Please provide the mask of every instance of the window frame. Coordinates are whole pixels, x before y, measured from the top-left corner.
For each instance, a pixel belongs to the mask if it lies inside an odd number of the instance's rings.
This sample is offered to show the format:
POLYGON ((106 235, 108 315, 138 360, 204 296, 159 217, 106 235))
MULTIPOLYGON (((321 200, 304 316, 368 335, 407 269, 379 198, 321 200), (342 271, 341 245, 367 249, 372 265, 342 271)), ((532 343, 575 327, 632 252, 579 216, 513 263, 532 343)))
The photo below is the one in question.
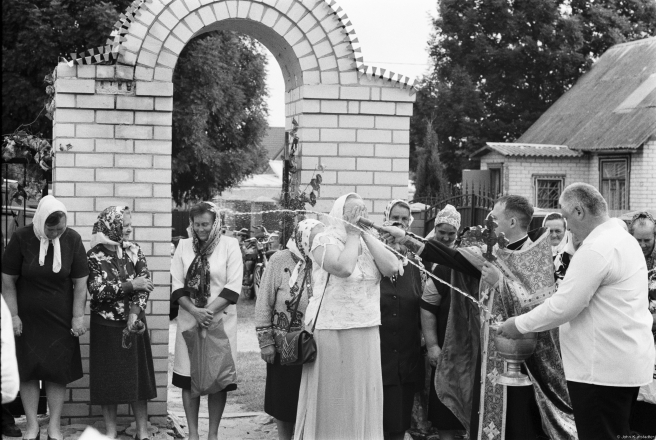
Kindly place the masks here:
POLYGON ((534 198, 534 207, 542 209, 558 209, 558 201, 556 201, 556 207, 543 207, 539 205, 539 181, 560 181, 560 190, 558 195, 558 199, 565 188, 566 175, 562 174, 533 174, 534 198))
POLYGON ((600 155, 598 159, 598 187, 599 191, 606 200, 609 210, 623 211, 630 210, 630 186, 631 164, 631 155, 626 154, 622 155, 600 155), (610 162, 618 162, 621 161, 625 161, 626 165, 625 188, 625 195, 626 207, 617 207, 611 206, 611 202, 603 193, 603 164, 610 162))

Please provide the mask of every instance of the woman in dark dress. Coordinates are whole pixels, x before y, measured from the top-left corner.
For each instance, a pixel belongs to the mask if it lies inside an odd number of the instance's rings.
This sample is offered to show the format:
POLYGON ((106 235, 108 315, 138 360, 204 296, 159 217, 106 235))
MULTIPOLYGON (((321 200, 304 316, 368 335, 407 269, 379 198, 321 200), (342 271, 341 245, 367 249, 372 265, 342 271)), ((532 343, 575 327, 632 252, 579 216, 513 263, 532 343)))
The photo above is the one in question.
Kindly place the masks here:
POLYGON ((117 437, 116 418, 118 404, 130 403, 136 419, 136 440, 148 438, 147 423, 147 401, 157 396, 151 348, 145 317, 145 311, 149 295, 153 288, 145 258, 139 246, 135 243, 128 241, 131 233, 131 216, 127 207, 111 206, 102 211, 94 225, 90 251, 87 253, 89 270, 88 289, 91 295, 90 396, 91 404, 101 404, 107 435, 111 438, 117 437))
POLYGON ((52 196, 45 196, 40 201, 32 223, 15 231, 5 251, 2 268, 3 294, 12 316, 12 322, 16 339, 16 349, 21 382, 20 393, 27 421, 24 439, 37 439, 39 435, 37 412, 40 390, 38 381, 45 381, 50 417, 48 431, 48 440, 59 440, 63 438, 60 427, 60 420, 67 384, 81 378, 83 374, 78 337, 86 332, 83 319, 86 296, 86 284, 88 273, 85 251, 80 235, 68 227, 66 207, 52 196))
MULTIPOLYGON (((415 393, 418 385, 423 385, 423 359, 420 354, 421 340, 419 306, 422 288, 422 280, 420 270, 415 266, 408 263, 403 266, 403 274, 391 277, 383 277, 380 284, 380 302, 381 324, 379 328, 381 345, 381 361, 383 384, 383 426, 385 439, 403 439, 410 426, 415 393)), ((387 206, 384 212, 385 224, 396 222, 401 223, 406 230, 412 222, 410 205, 402 200, 393 200, 387 206)), ((416 259, 404 250, 399 250, 415 263, 416 259)))
MULTIPOLYGON (((421 300, 421 315, 422 329, 426 343, 429 361, 431 365, 431 384, 429 397, 428 418, 434 428, 438 429, 441 440, 453 440, 458 431, 463 431, 464 427, 448 408, 442 403, 437 395, 434 382, 437 362, 444 342, 450 306, 450 287, 436 280, 428 279, 421 300)), ((448 205, 438 213, 435 220, 434 239, 450 247, 454 246, 458 230, 460 226, 460 215, 453 206, 448 205)), ((444 266, 436 265, 433 270, 434 275, 447 283, 451 283, 451 268, 444 266)))

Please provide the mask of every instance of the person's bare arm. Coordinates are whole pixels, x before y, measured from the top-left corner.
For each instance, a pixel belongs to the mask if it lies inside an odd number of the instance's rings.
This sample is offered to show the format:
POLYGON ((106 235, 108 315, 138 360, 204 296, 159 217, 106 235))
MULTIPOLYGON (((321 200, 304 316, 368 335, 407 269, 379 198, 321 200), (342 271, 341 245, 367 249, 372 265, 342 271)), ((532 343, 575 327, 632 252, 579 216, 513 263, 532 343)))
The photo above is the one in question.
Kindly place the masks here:
POLYGON ((355 268, 359 254, 360 238, 360 230, 351 231, 349 229, 344 249, 340 251, 338 247, 331 245, 326 245, 315 248, 313 255, 316 261, 329 273, 342 278, 346 278, 350 276, 355 268))
POLYGON ((399 259, 377 239, 370 235, 365 233, 363 236, 365 242, 374 259, 376 266, 383 276, 390 277, 398 273, 399 265, 399 259))
POLYGON ((87 294, 87 284, 88 276, 73 279, 74 290, 73 307, 73 316, 71 324, 71 327, 73 335, 78 337, 83 335, 87 330, 84 324, 85 307, 87 294))
POLYGON ((22 332, 22 323, 18 314, 17 297, 16 282, 20 276, 16 275, 9 275, 2 273, 2 295, 4 298, 12 317, 12 324, 15 336, 20 336, 22 332))

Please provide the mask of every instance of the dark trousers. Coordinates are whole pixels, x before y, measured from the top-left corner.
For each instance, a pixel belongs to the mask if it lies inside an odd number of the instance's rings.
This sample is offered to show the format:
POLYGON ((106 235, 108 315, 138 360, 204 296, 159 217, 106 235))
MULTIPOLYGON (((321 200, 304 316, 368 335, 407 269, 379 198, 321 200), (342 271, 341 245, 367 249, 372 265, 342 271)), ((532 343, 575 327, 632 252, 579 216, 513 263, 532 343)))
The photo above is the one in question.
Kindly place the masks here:
POLYGON ((11 412, 8 410, 7 405, 2 404, 2 425, 3 427, 7 425, 11 426, 15 425, 15 420, 11 412))
POLYGON ((629 422, 632 406, 637 398, 639 387, 620 387, 596 385, 569 381, 567 383, 573 410, 579 440, 616 440, 622 436, 630 436, 629 422))

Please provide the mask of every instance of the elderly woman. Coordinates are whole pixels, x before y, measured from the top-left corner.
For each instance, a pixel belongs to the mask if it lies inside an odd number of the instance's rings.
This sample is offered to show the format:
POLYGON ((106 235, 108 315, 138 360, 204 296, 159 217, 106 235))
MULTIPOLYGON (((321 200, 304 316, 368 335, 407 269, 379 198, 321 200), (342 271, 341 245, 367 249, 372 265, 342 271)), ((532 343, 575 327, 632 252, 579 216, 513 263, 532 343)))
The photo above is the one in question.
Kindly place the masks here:
POLYGON ((16 337, 16 350, 20 379, 20 393, 27 420, 26 430, 23 434, 25 439, 37 439, 39 435, 37 412, 40 390, 38 381, 44 381, 47 395, 50 415, 48 430, 48 439, 59 440, 63 438, 60 427, 60 420, 67 384, 81 378, 83 374, 78 337, 86 332, 83 320, 86 295, 86 285, 88 270, 84 246, 78 233, 67 227, 67 212, 65 206, 51 195, 41 198, 31 225, 20 228, 15 231, 5 251, 2 267, 3 294, 11 314, 14 333, 16 337))
POLYGON ((224 340, 230 352, 225 365, 221 364, 222 374, 230 382, 222 389, 208 391, 209 429, 209 440, 217 440, 219 426, 227 398, 227 392, 237 389, 235 370, 237 346, 237 317, 236 306, 241 288, 243 265, 238 241, 221 233, 221 224, 218 208, 212 202, 201 202, 190 209, 189 239, 180 240, 173 258, 171 269, 173 291, 170 299, 180 305, 178 318, 172 384, 182 389, 183 406, 186 414, 190 440, 198 440, 198 416, 200 404, 200 396, 192 392, 192 371, 199 365, 192 365, 188 347, 185 336, 197 331, 204 337, 224 340))
POLYGON ((552 255, 554 263, 554 274, 556 282, 560 283, 564 278, 574 252, 574 246, 571 234, 567 229, 567 220, 559 213, 554 212, 547 215, 543 221, 542 226, 548 229, 550 233, 550 242, 552 251, 552 255))
MULTIPOLYGON (((383 277, 380 284, 380 302, 381 324, 380 328, 381 352, 384 403, 383 410, 383 425, 385 439, 404 439, 406 429, 410 429, 415 390, 422 387, 424 369, 420 353, 421 343, 419 304, 422 291, 422 272, 407 260, 417 264, 418 260, 403 247, 399 251, 405 255, 403 273, 392 277, 383 277)), ((392 200, 384 210, 384 224, 396 224, 407 230, 413 221, 410 205, 405 200, 392 200)))
MULTIPOLYGON (((451 292, 448 286, 430 278, 425 285, 420 304, 422 330, 426 343, 428 359, 431 366, 431 384, 429 396, 428 418, 434 428, 438 430, 440 439, 445 440, 455 439, 458 432, 465 429, 452 412, 439 398, 434 385, 436 372, 436 366, 444 344, 451 303, 451 292)), ((458 231, 461 223, 461 215, 453 206, 447 204, 436 216, 433 238, 450 248, 454 248, 458 231)), ((434 265, 433 274, 440 279, 451 284, 451 268, 441 265, 434 265)))
POLYGON ((329 215, 323 219, 328 227, 325 232, 316 236, 312 246, 312 256, 315 262, 313 273, 313 295, 306 311, 305 325, 310 326, 316 324, 314 335, 318 351, 316 361, 303 366, 295 433, 295 439, 326 439, 383 439, 383 399, 380 354, 380 276, 393 276, 398 272, 399 260, 378 239, 355 226, 360 217, 366 217, 366 206, 358 194, 350 193, 337 199, 329 215))
POLYGON ((267 363, 267 374, 264 407, 266 413, 276 418, 279 440, 288 440, 292 438, 297 409, 302 370, 302 366, 284 366, 280 364, 280 352, 283 340, 288 331, 296 331, 304 329, 304 318, 309 296, 312 295, 312 258, 310 250, 315 236, 324 231, 324 224, 314 219, 307 219, 298 223, 292 236, 287 243, 287 249, 275 253, 271 258, 263 275, 260 294, 257 299, 255 314, 256 328, 262 357, 267 363))
POLYGON ((155 398, 157 394, 151 348, 145 318, 145 311, 149 295, 153 288, 145 257, 138 244, 129 241, 132 230, 130 210, 124 206, 111 206, 102 211, 93 227, 90 249, 87 254, 89 270, 88 289, 91 296, 90 385, 90 402, 101 406, 106 428, 106 435, 111 438, 117 438, 116 414, 118 404, 130 403, 135 416, 137 440, 148 438, 147 423, 147 400, 155 398))

